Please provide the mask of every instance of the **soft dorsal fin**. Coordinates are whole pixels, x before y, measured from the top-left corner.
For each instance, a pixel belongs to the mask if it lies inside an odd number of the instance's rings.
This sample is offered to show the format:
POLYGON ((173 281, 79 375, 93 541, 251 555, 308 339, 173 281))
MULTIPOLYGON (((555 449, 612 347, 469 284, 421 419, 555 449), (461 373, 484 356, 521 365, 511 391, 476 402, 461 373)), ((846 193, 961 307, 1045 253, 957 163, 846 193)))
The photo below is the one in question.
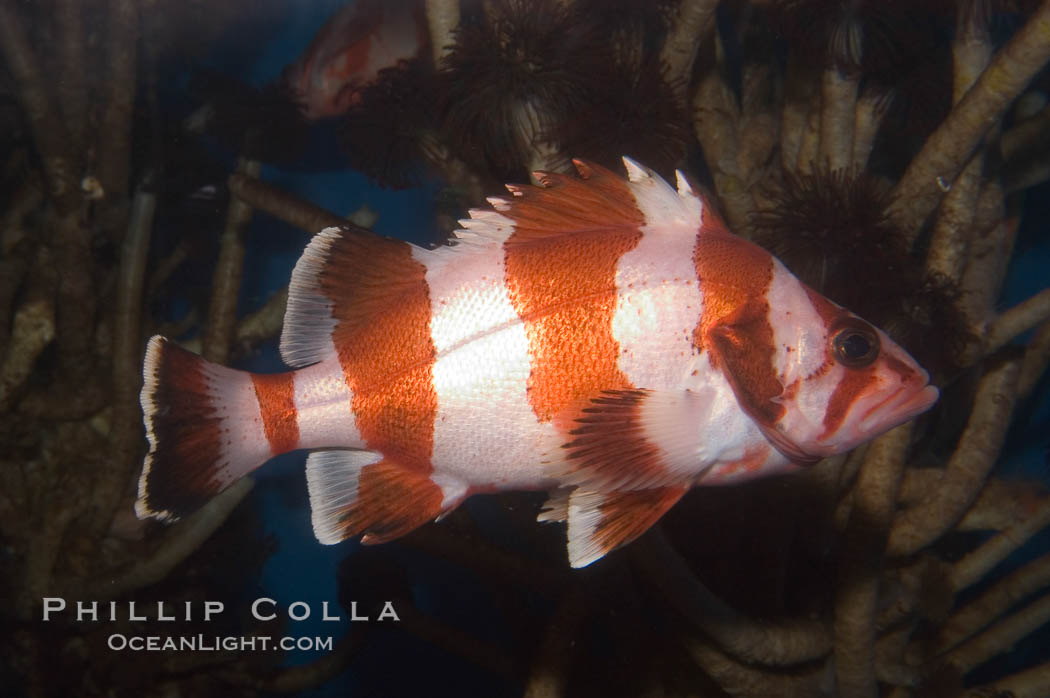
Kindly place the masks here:
POLYGON ((289 286, 289 296, 280 345, 281 358, 292 367, 302 367, 334 356, 339 340, 354 336, 378 317, 406 308, 405 298, 426 301, 425 267, 413 257, 413 246, 407 242, 380 236, 363 229, 347 227, 329 227, 315 235, 294 268, 289 286))
POLYGON ((332 340, 332 332, 336 323, 333 314, 334 300, 325 292, 323 279, 334 263, 345 261, 345 242, 353 233, 332 226, 322 230, 312 238, 294 267, 290 281, 288 299, 279 347, 282 360, 291 367, 299 367, 318 362, 334 355, 335 349, 332 340))

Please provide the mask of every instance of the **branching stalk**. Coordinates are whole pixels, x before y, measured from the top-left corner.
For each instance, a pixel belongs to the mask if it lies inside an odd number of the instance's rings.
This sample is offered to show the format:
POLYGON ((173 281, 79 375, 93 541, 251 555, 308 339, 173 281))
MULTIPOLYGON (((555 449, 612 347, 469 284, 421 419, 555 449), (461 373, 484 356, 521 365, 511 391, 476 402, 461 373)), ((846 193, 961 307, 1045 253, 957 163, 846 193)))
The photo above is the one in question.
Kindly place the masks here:
MULTIPOLYGON (((203 356, 208 360, 219 363, 227 363, 235 332, 237 304, 242 278, 244 252, 243 233, 251 218, 254 209, 239 198, 232 198, 228 207, 225 227, 220 242, 219 254, 213 279, 211 302, 209 308, 208 319, 203 339, 203 356)), ((257 177, 260 163, 242 158, 238 164, 238 173, 257 177)))
POLYGON ((944 476, 939 486, 919 505, 900 514, 894 523, 888 546, 888 554, 896 556, 910 555, 934 542, 959 521, 974 502, 995 463, 1005 438, 1016 397, 1016 384, 1021 362, 1013 359, 1000 362, 988 370, 980 381, 973 410, 966 428, 946 467, 944 476))
POLYGON ((256 177, 241 173, 231 175, 228 185, 231 192, 235 197, 249 206, 264 212, 306 232, 314 234, 328 227, 347 226, 348 221, 324 209, 263 182, 256 177))
POLYGON ((820 121, 819 163, 833 171, 847 168, 851 164, 854 146, 854 133, 855 115, 858 96, 858 78, 844 73, 834 67, 830 67, 824 71, 821 83, 821 93, 822 105, 820 121))
POLYGON ((450 52, 455 40, 455 31, 460 21, 460 11, 459 0, 426 0, 425 6, 431 44, 435 66, 440 68, 445 58, 450 52))
POLYGON ((668 83, 677 91, 682 102, 686 101, 686 89, 699 46, 713 29, 715 12, 718 4, 717 0, 681 0, 677 13, 661 50, 660 59, 667 67, 668 83))
POLYGON ((846 696, 874 698, 878 696, 874 662, 875 622, 878 611, 879 586, 886 542, 893 516, 907 453, 911 439, 911 423, 900 426, 870 443, 854 492, 854 501, 845 533, 839 569, 839 582, 835 602, 834 637, 835 667, 839 694, 846 696))
POLYGON ((824 624, 814 619, 798 619, 789 623, 769 623, 757 622, 744 616, 716 596, 697 579, 686 563, 657 529, 653 529, 644 539, 629 549, 635 562, 663 595, 683 616, 716 642, 721 649, 737 660, 751 664, 757 663, 772 666, 785 666, 811 661, 827 655, 831 648, 831 639, 824 624))
POLYGON ((108 36, 106 49, 108 53, 106 84, 108 95, 103 115, 99 149, 100 155, 97 175, 107 199, 118 207, 125 203, 129 183, 131 138, 131 120, 136 94, 137 51, 139 18, 138 3, 134 0, 108 0, 108 36))
POLYGON ((1050 319, 1050 289, 1045 289, 1036 295, 1001 313, 989 324, 986 331, 985 348, 986 353, 993 353, 1017 336, 1050 319))
MULTIPOLYGON (((927 270, 956 282, 960 279, 965 267, 971 242, 977 231, 973 225, 977 199, 980 193, 985 160, 983 150, 978 150, 960 174, 941 204, 927 255, 927 270)), ((953 46, 954 68, 953 103, 957 104, 962 100, 991 60, 993 48, 986 29, 981 22, 977 22, 975 13, 959 11, 960 20, 953 46)))
POLYGON ((951 573, 951 582, 954 589, 959 590, 967 588, 982 579, 988 572, 1027 542, 1030 538, 1050 524, 1050 497, 1046 497, 1029 517, 991 539, 956 562, 951 573))
POLYGON ((926 219, 935 208, 990 127, 1002 117, 1006 109, 1050 58, 1050 0, 1045 0, 1028 21, 997 54, 975 84, 934 133, 928 138, 920 152, 912 161, 894 190, 895 198, 888 212, 900 228, 915 239, 926 219))
POLYGON ((0 0, 0 49, 19 88, 21 104, 33 134, 35 144, 42 161, 50 195, 59 213, 70 212, 79 202, 78 174, 74 167, 75 158, 71 154, 68 134, 55 105, 55 96, 47 89, 51 84, 41 67, 38 57, 29 43, 24 25, 13 0, 0 0))
POLYGON ((1012 606, 1040 590, 1050 585, 1050 555, 1045 555, 1020 568, 996 583, 977 598, 955 613, 942 628, 937 641, 938 651, 943 652, 951 650, 980 630, 1004 615, 1012 606))
POLYGON ((100 537, 108 527, 137 463, 142 431, 142 413, 139 403, 139 394, 142 384, 142 363, 144 347, 141 324, 145 270, 157 201, 156 194, 141 187, 136 193, 122 250, 114 319, 113 360, 113 413, 110 431, 110 475, 101 480, 92 502, 97 507, 94 518, 95 534, 100 537))
POLYGON ((1039 628, 1050 620, 1050 595, 1046 595, 1017 612, 1011 615, 949 653, 947 660, 962 673, 965 674, 997 655, 1010 649, 1013 645, 1039 628))

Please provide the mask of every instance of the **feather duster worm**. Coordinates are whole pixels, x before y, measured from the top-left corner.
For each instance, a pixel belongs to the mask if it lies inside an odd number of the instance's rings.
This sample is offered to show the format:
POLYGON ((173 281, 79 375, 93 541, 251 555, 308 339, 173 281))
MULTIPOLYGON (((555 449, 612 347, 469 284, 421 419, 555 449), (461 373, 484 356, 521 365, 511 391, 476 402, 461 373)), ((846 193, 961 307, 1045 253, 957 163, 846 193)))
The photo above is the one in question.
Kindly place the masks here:
POLYGON ((621 57, 631 54, 624 42, 636 43, 642 53, 647 55, 659 51, 667 34, 669 23, 674 16, 680 3, 675 0, 652 0, 648 2, 637 2, 637 0, 575 0, 580 12, 597 24, 600 32, 611 39, 610 43, 616 46, 621 57))
POLYGON ((291 163, 304 152, 309 135, 307 123, 301 107, 287 88, 277 83, 258 88, 212 70, 200 70, 191 78, 189 92, 204 105, 187 119, 186 126, 191 132, 208 134, 230 150, 255 160, 279 165, 291 163))
POLYGON ((645 162, 656 171, 669 175, 684 158, 687 149, 694 141, 688 111, 676 93, 668 67, 660 58, 660 49, 667 34, 669 21, 675 14, 675 2, 636 3, 623 0, 581 0, 577 5, 598 27, 599 31, 613 48, 615 77, 602 86, 601 93, 585 108, 565 119, 556 132, 556 138, 572 155, 594 160, 609 167, 616 167, 623 154, 645 162))
POLYGON ((792 61, 806 70, 816 72, 830 70, 868 96, 893 96, 873 152, 876 158, 870 165, 882 174, 898 176, 910 158, 946 115, 951 103, 951 41, 953 3, 941 0, 925 3, 908 2, 904 0, 852 0, 845 2, 826 0, 780 0, 770 5, 768 25, 778 28, 786 43, 792 61))
POLYGON ((400 189, 418 184, 422 173, 424 154, 420 141, 422 133, 433 126, 433 76, 423 59, 401 62, 395 67, 382 70, 374 81, 359 92, 359 99, 347 112, 341 124, 339 136, 340 145, 350 164, 383 186, 400 189))
POLYGON ((442 93, 439 103, 445 133, 451 148, 465 159, 503 179, 519 178, 534 144, 521 136, 521 110, 530 111, 538 134, 554 134, 557 124, 604 98, 606 86, 615 80, 613 49, 591 21, 579 11, 552 0, 493 2, 489 16, 465 17, 441 75, 442 93))
POLYGON ((931 35, 946 37, 951 25, 944 17, 950 17, 953 3, 943 0, 921 3, 898 0, 780 0, 770 5, 771 26, 778 27, 798 58, 819 69, 832 65, 843 73, 860 75, 883 86, 893 86, 903 75, 928 60, 931 35))
POLYGON ((686 108, 676 99, 672 88, 665 79, 661 64, 653 59, 639 69, 623 66, 619 67, 620 76, 608 86, 605 98, 588 105, 562 123, 556 132, 558 141, 564 144, 566 151, 612 168, 623 154, 646 162, 656 171, 669 175, 682 160, 693 138, 686 108))

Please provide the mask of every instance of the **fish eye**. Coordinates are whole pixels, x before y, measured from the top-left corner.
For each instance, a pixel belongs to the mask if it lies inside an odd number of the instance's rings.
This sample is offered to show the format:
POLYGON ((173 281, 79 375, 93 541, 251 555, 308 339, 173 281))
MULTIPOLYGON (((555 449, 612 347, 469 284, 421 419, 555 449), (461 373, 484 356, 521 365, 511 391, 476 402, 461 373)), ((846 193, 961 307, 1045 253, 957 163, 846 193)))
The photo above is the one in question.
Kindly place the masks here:
POLYGON ((872 364, 878 356, 880 351, 880 342, 877 334, 869 325, 855 318, 848 318, 840 323, 839 327, 833 332, 831 341, 833 353, 837 361, 850 368, 863 368, 872 364))

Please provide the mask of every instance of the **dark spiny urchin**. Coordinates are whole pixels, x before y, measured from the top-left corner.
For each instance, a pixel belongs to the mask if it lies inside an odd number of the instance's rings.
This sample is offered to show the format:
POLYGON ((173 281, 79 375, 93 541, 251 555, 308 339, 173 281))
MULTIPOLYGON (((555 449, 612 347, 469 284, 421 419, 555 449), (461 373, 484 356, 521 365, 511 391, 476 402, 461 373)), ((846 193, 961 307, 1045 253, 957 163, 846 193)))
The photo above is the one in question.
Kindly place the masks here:
POLYGON ((664 77, 661 63, 653 58, 638 71, 622 65, 619 78, 608 86, 603 98, 567 118, 555 134, 565 151, 616 170, 623 155, 627 155, 668 177, 680 163, 692 139, 692 131, 687 112, 664 77))
POLYGON ((952 58, 950 52, 932 52, 927 59, 917 64, 914 70, 902 76, 892 88, 892 98, 875 140, 868 166, 871 170, 895 179, 899 178, 931 134, 946 118, 952 106, 952 58))
POLYGON ((341 123, 339 135, 340 145, 351 165, 383 186, 399 189, 418 184, 423 172, 423 154, 420 137, 426 129, 433 127, 432 98, 433 75, 426 62, 421 59, 414 59, 380 71, 375 81, 361 91, 359 100, 346 114, 341 123))
POLYGON ((959 0, 957 11, 957 26, 962 27, 972 25, 981 31, 987 31, 995 37, 1007 36, 1017 30, 1037 8, 1041 4, 1041 0, 959 0))
POLYGON ((797 58, 818 69, 833 65, 845 73, 858 75, 883 86, 891 86, 901 76, 926 59, 934 46, 947 47, 953 3, 949 0, 933 0, 926 2, 906 0, 778 0, 770 5, 772 26, 778 27, 797 58))
POLYGON ((501 178, 520 176, 529 156, 529 145, 519 137, 518 114, 523 105, 533 108, 541 116, 540 131, 548 132, 564 119, 593 103, 615 76, 615 60, 609 43, 588 18, 571 6, 551 0, 505 0, 493 2, 489 17, 464 18, 441 74, 440 112, 446 139, 459 156, 501 178))
POLYGON ((645 2, 634 0, 575 0, 580 12, 590 18, 597 26, 600 32, 610 38, 612 43, 621 42, 629 38, 637 38, 642 53, 646 54, 659 51, 662 46, 670 23, 677 13, 678 0, 652 0, 645 2))
POLYGON ((719 32, 727 59, 737 55, 735 62, 740 64, 771 65, 783 65, 785 54, 782 29, 776 22, 770 21, 769 8, 746 3, 731 3, 722 5, 719 32))
POLYGON ((227 149, 250 158, 274 164, 286 164, 293 161, 304 152, 308 138, 308 127, 300 106, 286 89, 276 84, 257 88, 215 71, 202 69, 191 77, 189 92, 204 105, 188 119, 187 130, 206 133, 214 137, 227 149))
POLYGON ((870 169, 889 176, 899 176, 926 138, 943 119, 951 105, 951 36, 954 20, 954 1, 915 2, 910 0, 776 0, 769 8, 768 24, 778 29, 788 48, 790 61, 811 71, 820 71, 832 65, 860 80, 862 89, 869 93, 892 95, 888 112, 878 133, 870 169))
POLYGON ((963 355, 978 340, 960 309, 959 299, 961 292, 956 284, 944 276, 924 274, 919 265, 914 265, 909 276, 910 285, 897 295, 898 306, 897 312, 889 314, 882 328, 910 351, 938 382, 943 383, 960 369, 963 355))
POLYGON ((945 280, 927 278, 920 261, 910 254, 903 234, 893 226, 885 212, 890 200, 887 187, 869 175, 850 176, 840 171, 821 171, 811 175, 796 176, 786 175, 780 185, 768 193, 768 203, 754 218, 755 240, 784 262, 802 281, 883 329, 914 354, 921 364, 937 376, 948 376, 957 369, 961 353, 969 337, 966 323, 958 309, 956 288, 945 280))
POLYGON ((903 238, 893 227, 884 212, 889 202, 888 188, 866 174, 854 178, 841 171, 830 172, 823 170, 815 174, 796 176, 785 173, 783 181, 768 193, 770 204, 756 214, 754 221, 757 240, 785 263, 806 283, 825 292, 836 301, 851 307, 881 285, 886 273, 896 274, 906 249, 903 238))

